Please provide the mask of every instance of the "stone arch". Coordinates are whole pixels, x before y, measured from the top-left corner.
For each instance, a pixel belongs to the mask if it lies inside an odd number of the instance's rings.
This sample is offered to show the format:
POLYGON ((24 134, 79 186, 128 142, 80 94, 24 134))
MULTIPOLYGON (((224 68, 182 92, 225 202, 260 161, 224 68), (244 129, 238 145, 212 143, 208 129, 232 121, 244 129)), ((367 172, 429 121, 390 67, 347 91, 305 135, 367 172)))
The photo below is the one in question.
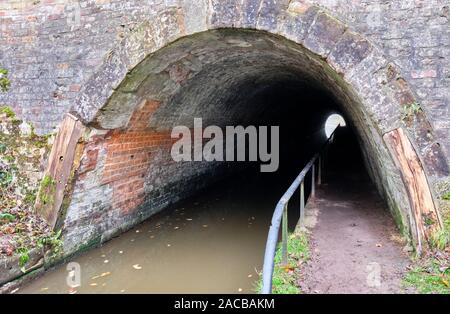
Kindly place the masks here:
MULTIPOLYGON (((238 5, 233 1, 224 1, 198 2, 185 1, 182 8, 169 8, 141 25, 114 50, 109 53, 100 67, 83 88, 81 95, 64 121, 61 129, 71 121, 69 133, 74 134, 74 142, 83 137, 82 144, 60 147, 61 153, 54 152, 51 156, 71 155, 63 161, 71 165, 64 167, 49 166, 48 172, 58 180, 60 194, 53 205, 39 205, 54 224, 58 219, 56 212, 62 216, 59 222, 64 224, 68 253, 91 240, 103 241, 152 214, 140 210, 130 218, 127 213, 140 206, 144 193, 104 204, 98 208, 92 205, 96 197, 113 199, 117 190, 131 184, 112 185, 117 168, 108 168, 108 159, 114 155, 98 157, 120 145, 120 139, 138 136, 136 132, 151 129, 153 133, 145 133, 144 142, 150 140, 162 146, 170 145, 163 133, 175 120, 165 121, 160 109, 161 99, 150 98, 140 92, 159 82, 168 82, 175 85, 174 95, 190 74, 181 69, 175 69, 149 80, 148 71, 158 73, 158 64, 151 64, 155 58, 161 61, 161 51, 181 60, 193 45, 213 40, 218 44, 224 39, 230 46, 245 48, 253 36, 283 54, 284 67, 279 69, 288 77, 298 74, 315 75, 315 80, 328 84, 330 93, 346 105, 344 110, 358 131, 367 164, 380 192, 384 195, 391 209, 419 249, 421 244, 440 223, 428 183, 431 178, 448 175, 447 165, 424 112, 405 117, 403 113, 404 108, 415 103, 415 96, 395 65, 367 40, 319 8, 295 1, 267 2, 247 0, 238 5), (406 174, 395 146, 404 140, 420 169, 418 173, 406 174), (92 222, 98 222, 99 209, 107 212, 106 216, 118 216, 98 229, 93 228, 92 222), (431 227, 423 223, 428 214, 435 220, 431 227), (422 184, 419 190, 412 188, 417 179, 422 184), (419 208, 424 197, 429 208, 419 208), (295 53, 301 62, 297 64, 293 61, 295 53), (297 66, 298 72, 287 71, 297 66), (142 121, 151 121, 148 126, 142 121)), ((133 181, 131 189, 142 190, 142 181, 133 181)), ((168 203, 163 199, 154 208, 161 208, 168 203)), ((137 169, 133 175, 146 176, 137 169)), ((157 181, 159 168, 152 178, 157 181)), ((163 158, 156 152, 152 158, 163 158)), ((63 141, 63 136, 59 136, 55 142, 63 141)), ((157 93, 168 86, 159 86, 157 93)), ((193 109, 193 113, 201 111, 200 107, 193 109)), ((147 166, 149 160, 142 156, 147 166)), ((121 150, 115 152, 120 157, 121 150)))

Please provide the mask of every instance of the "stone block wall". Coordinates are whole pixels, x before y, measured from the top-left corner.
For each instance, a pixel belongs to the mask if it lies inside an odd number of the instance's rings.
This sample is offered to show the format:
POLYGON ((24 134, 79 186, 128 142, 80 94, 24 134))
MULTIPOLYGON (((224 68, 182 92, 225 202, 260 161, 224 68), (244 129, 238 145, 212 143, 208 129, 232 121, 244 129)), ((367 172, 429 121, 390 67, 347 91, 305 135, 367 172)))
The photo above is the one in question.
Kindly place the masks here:
MULTIPOLYGON (((191 26, 200 28, 203 23, 202 19, 208 9, 213 19, 219 15, 223 25, 227 16, 237 15, 247 7, 254 7, 254 15, 265 14, 269 17, 274 14, 268 9, 264 11, 266 1, 212 1, 213 12, 200 1, 172 0, 80 0, 51 0, 45 1, 23 0, 5 0, 0 3, 0 64, 11 72, 12 88, 8 94, 0 96, 0 102, 9 104, 25 119, 34 123, 38 132, 45 133, 54 129, 74 102, 84 82, 95 72, 108 52, 124 37, 144 19, 159 11, 176 9, 182 5, 198 13, 198 20, 189 21, 191 26)), ((370 0, 303 0, 293 5, 293 10, 301 11, 310 4, 318 5, 340 19, 352 29, 362 34, 378 47, 399 66, 403 75, 414 89, 424 109, 429 115, 448 156, 450 151, 450 132, 449 79, 450 66, 447 58, 450 54, 449 5, 446 0, 404 0, 400 1, 370 0)), ((278 2, 277 7, 287 7, 291 1, 278 2)))

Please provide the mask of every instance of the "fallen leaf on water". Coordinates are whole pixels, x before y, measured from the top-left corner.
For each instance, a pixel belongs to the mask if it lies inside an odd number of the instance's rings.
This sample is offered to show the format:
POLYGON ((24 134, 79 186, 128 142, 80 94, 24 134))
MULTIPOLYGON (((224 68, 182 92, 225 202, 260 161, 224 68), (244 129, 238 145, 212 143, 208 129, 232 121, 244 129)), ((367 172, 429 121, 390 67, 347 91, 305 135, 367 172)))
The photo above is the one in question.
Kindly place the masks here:
POLYGON ((133 268, 137 270, 143 269, 142 268, 139 264, 135 264, 134 266, 133 264, 133 268))
POLYGON ((77 290, 72 290, 72 289, 67 292, 70 294, 76 294, 77 292, 77 290))
POLYGON ((119 291, 122 293, 124 293, 126 291, 123 289, 119 291))
POLYGON ((172 244, 167 244, 167 247, 170 247, 171 245, 172 244))
POLYGON ((123 254, 123 251, 119 251, 119 254, 123 254))
POLYGON ((244 289, 240 288, 239 287, 238 292, 242 292, 243 290, 244 289))
POLYGON ((109 263, 109 260, 104 260, 105 265, 106 264, 109 263))
POLYGON ((192 221, 194 219, 190 218, 186 218, 187 221, 192 221))
POLYGON ((104 254, 102 254, 101 257, 104 258, 107 256, 104 254))
POLYGON ((105 272, 101 274, 100 277, 104 277, 109 275, 112 273, 110 272, 105 272))
POLYGON ((17 288, 13 290, 12 289, 11 294, 17 293, 15 292, 19 291, 19 288, 17 288))
POLYGON ((44 287, 44 288, 39 289, 42 291, 46 291, 50 288, 47 287, 44 287))
POLYGON ((205 224, 205 225, 202 226, 205 228, 207 228, 209 226, 205 224))
POLYGON ((250 274, 249 273, 248 278, 250 278, 254 275, 250 274))
POLYGON ((93 276, 91 279, 91 280, 95 280, 101 277, 99 276, 101 275, 95 275, 97 276, 93 276))
POLYGON ((177 226, 173 228, 176 230, 180 228, 177 226))
POLYGON ((98 286, 98 284, 96 283, 91 283, 90 286, 98 286))
POLYGON ((149 237, 152 239, 155 237, 152 235, 149 237))
POLYGON ((141 230, 136 230, 136 233, 139 233, 140 231, 141 230))

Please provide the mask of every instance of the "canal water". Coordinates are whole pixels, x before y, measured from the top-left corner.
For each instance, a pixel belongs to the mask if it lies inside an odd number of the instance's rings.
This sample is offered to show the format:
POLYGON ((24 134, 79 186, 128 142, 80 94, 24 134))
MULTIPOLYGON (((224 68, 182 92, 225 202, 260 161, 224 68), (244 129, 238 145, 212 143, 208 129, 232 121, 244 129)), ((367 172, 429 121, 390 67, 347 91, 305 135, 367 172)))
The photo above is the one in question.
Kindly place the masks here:
MULTIPOLYGON (((295 176, 294 172, 287 178, 277 174, 260 173, 256 174, 242 173, 201 191, 195 196, 171 206, 129 231, 97 248, 91 250, 70 260, 79 264, 81 268, 81 285, 74 289, 69 287, 66 282, 68 274, 67 263, 47 272, 41 277, 20 289, 17 293, 253 293, 262 268, 265 244, 272 214, 276 203, 295 176)), ((293 229, 298 218, 298 201, 292 200, 290 214, 290 224, 293 229)))

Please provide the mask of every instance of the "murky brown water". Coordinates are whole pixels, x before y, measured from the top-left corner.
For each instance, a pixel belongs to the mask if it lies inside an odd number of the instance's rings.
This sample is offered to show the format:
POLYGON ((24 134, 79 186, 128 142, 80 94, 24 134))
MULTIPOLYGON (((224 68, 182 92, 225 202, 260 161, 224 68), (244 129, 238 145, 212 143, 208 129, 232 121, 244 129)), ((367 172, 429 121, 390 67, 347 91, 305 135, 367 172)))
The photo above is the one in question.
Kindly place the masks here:
MULTIPOLYGON (((198 195, 169 208, 140 225, 103 245, 71 260, 81 265, 81 286, 75 289, 78 293, 252 293, 262 267, 265 244, 271 216, 275 205, 285 186, 276 184, 267 174, 260 174, 250 179, 243 175, 224 182, 202 192, 198 195)), ((20 293, 69 293, 70 289, 65 282, 68 272, 64 264, 50 271, 27 286, 20 289, 20 293)))

